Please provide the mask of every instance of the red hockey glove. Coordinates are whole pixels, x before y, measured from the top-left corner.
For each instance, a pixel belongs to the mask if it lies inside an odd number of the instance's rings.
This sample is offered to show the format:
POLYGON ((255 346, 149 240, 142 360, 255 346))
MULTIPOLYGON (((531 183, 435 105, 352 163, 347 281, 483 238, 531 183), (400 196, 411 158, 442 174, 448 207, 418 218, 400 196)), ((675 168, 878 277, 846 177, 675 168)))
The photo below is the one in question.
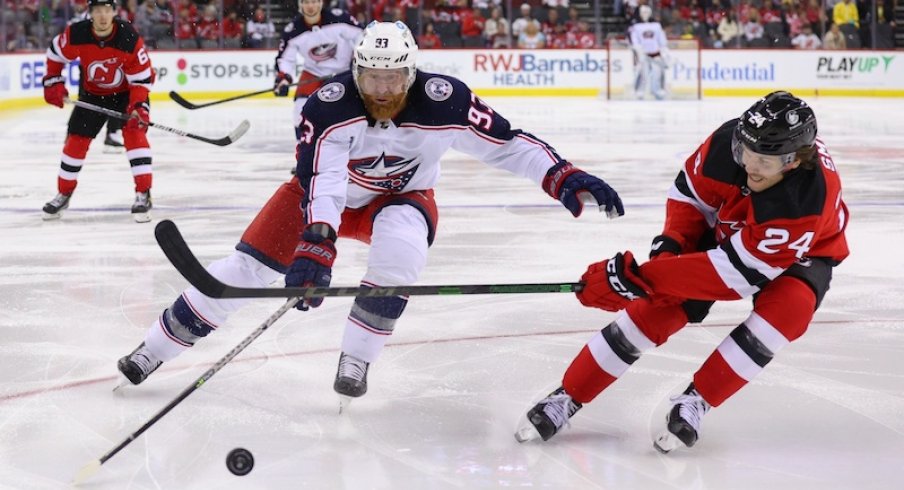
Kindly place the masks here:
POLYGON ((632 301, 652 294, 652 289, 639 275, 639 267, 630 251, 623 253, 618 253, 612 258, 597 263, 591 264, 580 280, 584 283, 583 289, 576 294, 582 304, 589 307, 594 307, 613 312, 623 309, 632 301))
POLYGON ((274 87, 273 91, 275 96, 284 97, 288 95, 289 90, 289 86, 293 81, 292 76, 286 73, 278 72, 275 79, 274 83, 274 87))
POLYGON ((127 113, 131 116, 125 125, 125 129, 134 130, 147 131, 149 120, 150 122, 149 113, 150 108, 147 101, 132 103, 127 110, 127 113))
POLYGON ((594 209, 598 207, 600 211, 605 210, 609 219, 624 215, 624 208, 621 200, 617 193, 606 182, 575 167, 567 162, 560 162, 549 169, 542 183, 543 189, 552 197, 559 200, 575 217, 579 216, 586 205, 592 204, 594 209))
POLYGON ((48 75, 42 78, 44 89, 44 99, 48 104, 63 108, 65 99, 67 99, 69 94, 65 86, 65 79, 59 75, 48 75))
MULTIPOLYGON (((294 259, 285 276, 286 287, 329 287, 331 280, 331 271, 336 255, 336 249, 334 243, 337 237, 336 233, 329 224, 318 222, 307 226, 303 232, 294 254, 294 259)), ((310 307, 319 307, 323 301, 322 297, 306 299, 296 304, 297 309, 305 311, 310 307)))

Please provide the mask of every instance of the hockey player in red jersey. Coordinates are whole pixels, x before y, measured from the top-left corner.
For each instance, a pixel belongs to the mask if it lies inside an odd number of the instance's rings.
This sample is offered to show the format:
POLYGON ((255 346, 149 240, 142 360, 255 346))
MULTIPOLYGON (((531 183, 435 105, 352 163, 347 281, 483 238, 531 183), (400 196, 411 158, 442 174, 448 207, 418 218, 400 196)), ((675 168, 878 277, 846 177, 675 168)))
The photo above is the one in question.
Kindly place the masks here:
MULTIPOLYGON (((43 79, 45 102, 62 108, 69 95, 61 72, 69 61, 78 59, 80 64, 79 99, 106 108, 133 115, 123 129, 123 138, 135 185, 135 198, 131 211, 136 222, 150 221, 152 174, 150 149, 146 136, 150 108, 148 96, 155 77, 143 40, 130 23, 115 17, 115 0, 87 0, 90 19, 72 24, 53 39, 47 52, 47 74, 43 79)), ((44 206, 44 219, 57 219, 68 206, 91 142, 97 135, 108 116, 76 106, 71 114, 58 177, 58 195, 44 206)))
POLYGON ((781 349, 804 333, 829 287, 833 268, 849 255, 844 233, 849 215, 842 199, 840 179, 828 150, 818 138, 815 114, 806 103, 787 92, 773 92, 715 131, 687 160, 668 193, 665 224, 662 233, 653 240, 649 261, 639 266, 629 251, 590 266, 581 279, 586 285, 577 297, 583 305, 621 313, 586 344, 565 372, 561 387, 529 410, 515 434, 522 441, 540 437, 546 441, 560 430, 571 416, 620 377, 643 352, 660 345, 689 322, 702 322, 714 301, 753 297, 753 311, 715 350, 694 375, 691 385, 673 400, 665 429, 653 443, 664 454, 680 446, 692 447, 699 437, 701 419, 711 407, 719 406, 754 378, 781 349))
MULTIPOLYGON (((585 193, 612 217, 625 213, 619 195, 600 179, 573 166, 544 141, 517 128, 477 97, 461 80, 416 69, 418 49, 411 31, 402 23, 371 23, 356 50, 354 70, 339 75, 309 98, 302 112, 302 133, 297 146, 297 177, 280 187, 246 230, 234 253, 207 266, 213 275, 232 285, 263 287, 285 276, 286 286, 329 286, 337 253, 337 238, 358 240, 369 245, 367 269, 360 283, 364 288, 413 285, 426 265, 428 250, 435 237, 439 215, 433 192, 440 177, 440 158, 451 148, 534 182, 577 217, 585 208, 585 193)), ((211 299, 190 287, 151 325, 139 347, 119 361, 118 368, 134 385, 143 382, 161 363, 173 359, 226 322, 227 318, 250 299, 211 299)), ((407 296, 371 297, 357 296, 346 320, 334 389, 346 401, 366 394, 368 368, 376 361, 408 303, 407 296)), ((302 308, 319 306, 324 298, 311 298, 298 305, 302 308)))

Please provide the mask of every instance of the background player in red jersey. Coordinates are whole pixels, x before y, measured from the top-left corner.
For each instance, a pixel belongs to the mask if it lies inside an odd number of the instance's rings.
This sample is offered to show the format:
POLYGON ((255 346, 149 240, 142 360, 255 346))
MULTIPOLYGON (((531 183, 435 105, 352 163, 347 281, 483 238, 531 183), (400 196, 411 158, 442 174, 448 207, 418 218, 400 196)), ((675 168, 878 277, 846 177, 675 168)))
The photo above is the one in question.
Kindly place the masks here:
POLYGON ((658 450, 665 453, 682 445, 690 447, 698 440, 701 419, 711 407, 719 406, 756 376, 784 346, 802 336, 829 287, 833 268, 849 255, 844 233, 848 218, 835 165, 821 141, 817 139, 816 117, 808 104, 786 92, 774 92, 754 104, 739 118, 726 122, 710 136, 686 162, 668 194, 666 221, 662 234, 654 238, 649 261, 639 267, 629 251, 590 266, 582 278, 585 288, 577 295, 583 305, 621 313, 587 343, 563 375, 562 386, 532 408, 515 435, 521 441, 539 437, 546 441, 565 425, 570 417, 622 375, 645 351, 662 344, 689 322, 702 322, 715 300, 735 300, 753 295, 753 311, 709 356, 682 395, 673 398, 666 429, 653 443, 658 450))
MULTIPOLYGON (((146 135, 150 109, 148 95, 155 77, 143 40, 130 23, 115 17, 115 0, 88 0, 90 19, 72 24, 53 39, 47 53, 47 74, 43 79, 45 102, 62 108, 68 94, 62 74, 63 66, 73 60, 78 59, 80 63, 79 99, 106 108, 133 115, 123 129, 123 137, 135 184, 136 197, 131 210, 136 222, 150 221, 152 173, 150 150, 146 135)), ((71 115, 58 178, 58 195, 44 206, 44 219, 57 219, 68 206, 91 142, 97 135, 107 118, 102 114, 76 106, 71 115)))

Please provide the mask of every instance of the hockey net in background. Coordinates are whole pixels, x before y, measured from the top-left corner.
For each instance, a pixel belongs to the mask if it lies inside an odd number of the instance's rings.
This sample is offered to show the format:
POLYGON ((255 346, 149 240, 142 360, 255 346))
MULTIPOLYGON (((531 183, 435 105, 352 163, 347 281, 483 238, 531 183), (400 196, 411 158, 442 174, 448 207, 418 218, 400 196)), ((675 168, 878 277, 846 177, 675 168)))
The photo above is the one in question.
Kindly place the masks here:
MULTIPOLYGON (((699 41, 695 39, 668 39, 669 54, 667 60, 668 67, 665 71, 666 99, 702 99, 701 68, 701 50, 699 41)), ((635 80, 635 55, 628 40, 624 38, 610 38, 607 42, 606 96, 607 100, 625 100, 638 98, 634 88, 635 80)), ((651 98, 648 92, 645 98, 651 98)))

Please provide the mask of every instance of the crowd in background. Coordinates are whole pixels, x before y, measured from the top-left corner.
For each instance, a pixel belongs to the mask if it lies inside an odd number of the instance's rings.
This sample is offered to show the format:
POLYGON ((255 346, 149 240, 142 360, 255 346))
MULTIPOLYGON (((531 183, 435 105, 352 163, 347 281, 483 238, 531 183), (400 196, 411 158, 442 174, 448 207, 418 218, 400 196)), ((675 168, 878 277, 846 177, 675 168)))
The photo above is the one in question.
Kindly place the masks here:
MULTIPOLYGON (((767 47, 813 49, 845 49, 867 47, 894 49, 895 0, 608 0, 570 5, 568 0, 415 0, 328 0, 329 7, 345 9, 363 25, 372 20, 403 20, 417 33, 421 49, 468 47, 544 49, 603 47, 606 38, 624 36, 631 24, 638 21, 638 6, 648 3, 671 38, 697 39, 704 47, 767 47), (602 16, 610 13, 615 22, 604 23, 602 16)), ((119 7, 119 16, 135 25, 149 46, 157 49, 276 48, 283 27, 297 10, 296 0, 124 0, 119 7)), ((3 7, 0 29, 0 52, 44 50, 52 37, 73 22, 87 17, 87 0, 0 0, 3 7)))

